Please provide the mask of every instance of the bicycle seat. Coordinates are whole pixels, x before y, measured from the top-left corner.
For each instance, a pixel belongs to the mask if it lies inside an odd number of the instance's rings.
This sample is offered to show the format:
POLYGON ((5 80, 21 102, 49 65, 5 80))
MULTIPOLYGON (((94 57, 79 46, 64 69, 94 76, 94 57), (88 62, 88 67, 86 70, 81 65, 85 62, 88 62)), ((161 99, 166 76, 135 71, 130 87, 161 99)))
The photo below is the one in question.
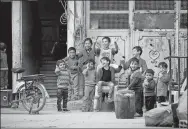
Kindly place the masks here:
POLYGON ((12 68, 12 72, 15 73, 22 73, 26 70, 23 68, 12 68))
POLYGON ((44 74, 33 74, 35 75, 31 75, 23 76, 22 75, 21 80, 28 81, 36 80, 40 80, 44 78, 45 78, 44 74))

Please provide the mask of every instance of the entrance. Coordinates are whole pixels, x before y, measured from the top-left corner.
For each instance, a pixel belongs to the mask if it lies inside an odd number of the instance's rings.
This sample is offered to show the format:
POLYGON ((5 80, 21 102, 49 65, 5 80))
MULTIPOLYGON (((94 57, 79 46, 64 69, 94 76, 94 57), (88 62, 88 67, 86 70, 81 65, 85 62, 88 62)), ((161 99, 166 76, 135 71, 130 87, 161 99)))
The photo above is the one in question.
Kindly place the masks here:
POLYGON ((57 88, 57 78, 54 72, 56 64, 56 61, 63 58, 67 56, 67 43, 66 45, 67 37, 67 24, 61 24, 60 19, 61 15, 64 13, 64 9, 59 0, 38 0, 38 6, 39 14, 41 25, 41 33, 42 31, 41 40, 41 55, 40 68, 40 72, 41 74, 45 74, 46 77, 44 81, 44 85, 49 93, 50 97, 56 96, 57 88), (55 48, 53 53, 52 54, 52 50, 53 46, 55 48), (58 43, 57 44, 57 45, 54 44, 58 43))
POLYGON ((6 53, 7 51, 8 67, 9 71, 8 72, 8 89, 12 89, 12 74, 11 70, 12 66, 12 28, 11 11, 11 2, 0 2, 0 41, 4 42, 7 46, 7 48, 6 53))

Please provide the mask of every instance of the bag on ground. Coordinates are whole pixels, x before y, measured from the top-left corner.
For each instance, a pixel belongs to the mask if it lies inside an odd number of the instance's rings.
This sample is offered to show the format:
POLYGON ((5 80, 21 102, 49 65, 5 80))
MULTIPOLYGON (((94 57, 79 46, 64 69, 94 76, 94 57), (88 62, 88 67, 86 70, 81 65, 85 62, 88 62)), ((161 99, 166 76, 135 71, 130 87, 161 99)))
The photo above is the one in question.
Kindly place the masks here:
POLYGON ((184 91, 183 95, 180 97, 177 110, 175 111, 177 111, 177 115, 180 121, 181 120, 187 120, 187 114, 188 116, 187 109, 187 91, 188 90, 184 91))
POLYGON ((173 122, 173 118, 171 106, 165 106, 167 107, 163 107, 155 108, 145 113, 145 125, 148 126, 167 127, 172 127, 173 122))

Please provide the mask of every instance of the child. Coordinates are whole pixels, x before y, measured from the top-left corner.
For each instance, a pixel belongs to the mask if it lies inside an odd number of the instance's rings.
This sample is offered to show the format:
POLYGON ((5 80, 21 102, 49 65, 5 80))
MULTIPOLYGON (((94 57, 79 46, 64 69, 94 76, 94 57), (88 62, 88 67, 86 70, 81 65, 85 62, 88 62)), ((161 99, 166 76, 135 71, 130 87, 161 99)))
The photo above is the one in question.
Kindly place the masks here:
POLYGON ((73 86, 74 84, 73 88, 74 92, 73 100, 79 100, 82 96, 83 98, 84 93, 83 88, 84 90, 84 79, 83 75, 81 71, 82 71, 79 65, 79 61, 77 57, 76 56, 76 49, 74 47, 70 47, 68 50, 68 55, 70 56, 66 57, 66 64, 67 64, 71 74, 71 78, 73 81, 73 86))
MULTIPOLYGON (((100 61, 103 57, 108 57, 109 58, 111 63, 113 62, 114 55, 118 53, 118 46, 116 42, 114 42, 115 48, 110 49, 109 47, 111 42, 111 39, 108 37, 103 37, 102 42, 102 48, 95 48, 96 56, 100 57, 99 58, 100 61)), ((99 62, 99 64, 97 68, 97 72, 99 68, 102 67, 103 67, 99 62)))
POLYGON ((8 68, 7 59, 6 48, 6 44, 2 42, 0 42, 0 70, 1 68, 0 73, 0 77, 1 85, 1 89, 7 89, 8 87, 8 68))
MULTIPOLYGON (((142 54, 142 48, 139 46, 135 46, 135 48, 134 46, 132 50, 134 51, 132 51, 133 55, 133 57, 136 57, 139 61, 139 65, 141 73, 144 73, 147 68, 147 65, 145 60, 140 57, 142 54)), ((130 65, 130 60, 125 63, 124 61, 121 61, 122 64, 124 68, 124 70, 128 69, 130 65)))
POLYGON ((92 103, 94 96, 95 91, 96 79, 96 73, 95 68, 94 64, 95 66, 95 61, 93 59, 89 59, 87 63, 87 67, 88 68, 84 69, 83 74, 85 78, 85 94, 84 98, 83 107, 82 111, 91 111, 92 109, 92 103))
MULTIPOLYGON (((116 69, 110 66, 110 62, 111 62, 109 58, 107 57, 102 57, 101 60, 102 68, 99 68, 98 72, 97 73, 97 79, 96 83, 97 82, 95 94, 95 98, 98 99, 100 96, 101 98, 102 92, 102 86, 109 86, 110 88, 108 95, 108 101, 111 102, 112 102, 112 94, 114 90, 115 80, 115 73, 117 73, 121 71, 122 67, 120 66, 116 69)), ((94 107, 94 110, 99 110, 95 108, 98 106, 94 107)), ((96 105, 95 103, 94 105, 96 105)))
POLYGON ((142 94, 142 77, 143 79, 141 72, 140 73, 139 63, 139 59, 138 59, 135 57, 134 57, 130 59, 130 68, 127 70, 130 70, 130 83, 127 88, 129 90, 133 90, 135 93, 135 102, 136 112, 135 116, 142 117, 143 113, 142 108, 142 97, 143 99, 142 94))
MULTIPOLYGON (((86 38, 84 41, 84 49, 80 51, 78 51, 80 52, 76 54, 77 58, 80 59, 81 57, 80 65, 82 68, 83 71, 86 67, 86 64, 89 59, 91 59, 95 60, 95 52, 93 48, 92 47, 93 43, 91 39, 92 38, 86 38)), ((67 60, 67 58, 64 59, 67 60)))
POLYGON ((144 92, 145 102, 146 111, 148 111, 154 108, 155 102, 156 101, 155 98, 155 90, 156 84, 153 78, 154 76, 154 71, 151 69, 147 69, 145 73, 145 79, 143 83, 144 92))
POLYGON ((157 95, 159 106, 161 105, 161 102, 165 102, 166 100, 168 88, 168 84, 170 80, 170 77, 168 73, 167 72, 168 65, 164 62, 160 62, 158 65, 158 66, 160 69, 160 71, 158 75, 157 88, 157 95))
POLYGON ((70 96, 70 85, 72 84, 70 74, 68 70, 67 69, 66 64, 64 60, 58 60, 56 64, 56 67, 55 72, 58 77, 57 82, 58 91, 57 92, 57 107, 58 111, 62 111, 61 104, 62 98, 63 96, 63 111, 70 111, 67 109, 67 105, 68 93, 68 91, 70 96))

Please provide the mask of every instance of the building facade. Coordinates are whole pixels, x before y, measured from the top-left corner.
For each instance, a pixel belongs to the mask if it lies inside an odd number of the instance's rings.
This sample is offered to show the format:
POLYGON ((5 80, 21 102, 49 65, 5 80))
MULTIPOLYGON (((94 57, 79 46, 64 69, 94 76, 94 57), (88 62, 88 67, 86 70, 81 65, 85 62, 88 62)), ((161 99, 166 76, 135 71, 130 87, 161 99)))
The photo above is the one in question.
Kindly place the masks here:
MULTIPOLYGON (((118 64, 123 55, 128 60, 132 56, 131 52, 133 47, 137 45, 141 46, 143 49, 143 53, 141 57, 145 59, 149 68, 151 68, 157 71, 157 64, 161 61, 169 62, 163 58, 169 55, 169 47, 168 42, 170 41, 172 51, 172 55, 187 56, 187 6, 187 0, 175 1, 123 1, 112 0, 108 1, 95 0, 89 1, 72 1, 67 1, 67 7, 66 11, 63 7, 59 11, 66 12, 67 16, 66 33, 66 38, 64 37, 67 42, 67 48, 74 46, 79 50, 83 48, 83 42, 84 38, 89 37, 95 42, 100 44, 102 36, 109 36, 111 39, 111 47, 114 47, 113 43, 116 41, 119 47, 119 52, 115 57, 115 62, 118 64)), ((58 12, 56 16, 53 15, 53 10, 51 14, 47 13, 40 14, 39 12, 49 12, 53 9, 49 7, 54 2, 48 3, 51 0, 30 0, 24 1, 20 0, 1 0, 4 2, 11 1, 12 9, 12 67, 25 67, 29 70, 24 74, 33 74, 37 69, 42 59, 36 58, 43 53, 49 53, 54 43, 55 42, 60 39, 60 30, 59 28, 63 26, 59 21, 60 16, 58 12), (33 56, 34 51, 30 49, 33 45, 30 40, 31 37, 32 25, 36 25, 32 21, 31 13, 32 16, 39 15, 39 20, 42 25, 42 29, 44 33, 48 32, 48 36, 51 35, 51 39, 45 38, 43 33, 44 40, 38 42, 33 49, 35 50, 39 46, 47 51, 41 51, 35 56, 33 56), (39 13, 32 13, 29 3, 34 1, 38 6, 39 13)), ((172 60, 173 78, 177 78, 177 61, 174 59, 172 60)), ((183 77, 183 72, 187 65, 186 60, 181 60, 181 77, 183 77)), ((15 83, 16 75, 12 74, 13 86, 15 83)), ((48 62, 48 54, 47 54, 41 58, 47 57, 44 59, 48 62)), ((60 4, 59 0, 52 0, 55 1, 60 4)))

